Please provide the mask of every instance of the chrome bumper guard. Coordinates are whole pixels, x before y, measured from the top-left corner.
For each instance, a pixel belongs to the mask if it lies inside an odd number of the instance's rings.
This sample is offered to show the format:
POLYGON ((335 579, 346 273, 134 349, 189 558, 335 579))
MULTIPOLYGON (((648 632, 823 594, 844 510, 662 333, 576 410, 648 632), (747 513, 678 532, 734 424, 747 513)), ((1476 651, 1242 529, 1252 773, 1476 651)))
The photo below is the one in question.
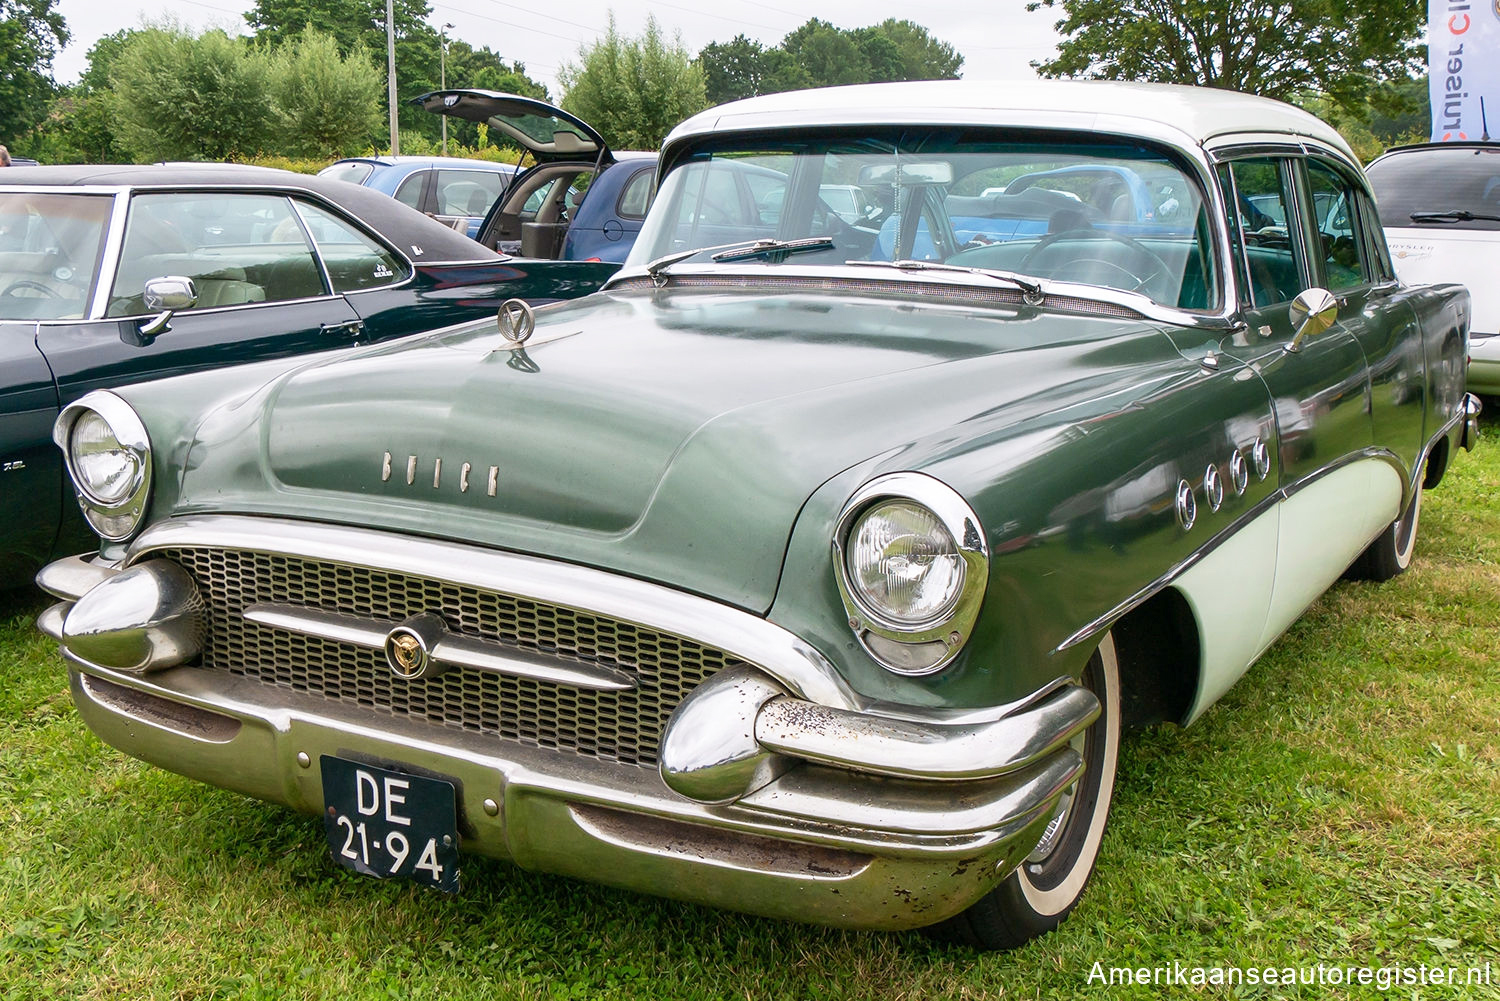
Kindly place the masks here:
POLYGON ((1482 410, 1482 404, 1476 395, 1472 393, 1466 393, 1462 406, 1460 445, 1467 451, 1472 451, 1477 443, 1479 435, 1478 424, 1478 418, 1482 410))
POLYGON ((798 697, 771 675, 746 667, 726 669, 688 694, 670 719, 660 747, 661 770, 592 759, 411 720, 374 717, 363 710, 188 663, 202 646, 202 599, 171 562, 145 559, 127 569, 75 558, 50 565, 37 577, 40 585, 64 600, 43 613, 37 625, 60 641, 70 669, 73 698, 86 724, 105 741, 152 764, 311 814, 323 810, 319 757, 329 754, 446 778, 457 787, 464 851, 512 860, 522 866, 750 913, 851 927, 898 930, 937 922, 974 902, 1028 855, 1084 763, 1073 742, 1100 713, 1097 698, 1070 682, 1050 684, 1025 702, 988 713, 951 713, 885 705, 829 706, 798 697))

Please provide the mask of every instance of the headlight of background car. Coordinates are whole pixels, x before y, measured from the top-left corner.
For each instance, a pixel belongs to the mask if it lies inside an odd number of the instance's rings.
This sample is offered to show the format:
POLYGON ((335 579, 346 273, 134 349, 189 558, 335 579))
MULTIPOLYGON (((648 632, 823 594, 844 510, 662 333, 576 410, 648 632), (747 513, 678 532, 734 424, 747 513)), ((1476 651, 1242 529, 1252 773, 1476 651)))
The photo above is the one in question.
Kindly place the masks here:
POLYGON ((92 392, 64 408, 54 427, 54 440, 62 450, 84 515, 96 532, 109 541, 122 541, 132 536, 141 523, 149 493, 151 474, 151 450, 144 424, 124 400, 109 392, 92 392))
POLYGON ((865 649, 888 670, 909 675, 933 673, 952 661, 967 640, 982 601, 988 574, 987 544, 977 516, 954 490, 933 477, 916 473, 894 473, 876 478, 863 486, 846 505, 838 523, 833 544, 837 581, 853 629, 865 649))

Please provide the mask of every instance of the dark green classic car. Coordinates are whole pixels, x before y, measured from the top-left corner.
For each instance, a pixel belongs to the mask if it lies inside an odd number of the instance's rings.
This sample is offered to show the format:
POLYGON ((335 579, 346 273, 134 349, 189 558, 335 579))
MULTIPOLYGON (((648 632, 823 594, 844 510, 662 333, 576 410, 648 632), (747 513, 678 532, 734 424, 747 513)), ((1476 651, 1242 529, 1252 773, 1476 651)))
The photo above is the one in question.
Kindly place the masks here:
POLYGON ((1411 561, 1422 495, 1474 433, 1474 406, 1462 385, 1470 298, 1462 287, 1398 285, 1361 168, 1334 130, 1290 106, 1220 91, 1083 83, 1034 85, 937 82, 781 94, 721 107, 684 123, 665 142, 657 196, 631 259, 600 294, 388 345, 90 394, 65 409, 54 432, 103 549, 44 569, 38 582, 61 599, 39 623, 61 641, 79 714, 103 740, 160 766, 323 817, 334 860, 357 870, 455 890, 462 849, 534 868, 766 915, 878 930, 929 926, 979 947, 1008 947, 1052 928, 1076 905, 1100 852, 1123 724, 1195 720, 1340 575, 1389 578, 1411 561), (865 195, 858 213, 833 211, 822 192, 855 185, 865 195))

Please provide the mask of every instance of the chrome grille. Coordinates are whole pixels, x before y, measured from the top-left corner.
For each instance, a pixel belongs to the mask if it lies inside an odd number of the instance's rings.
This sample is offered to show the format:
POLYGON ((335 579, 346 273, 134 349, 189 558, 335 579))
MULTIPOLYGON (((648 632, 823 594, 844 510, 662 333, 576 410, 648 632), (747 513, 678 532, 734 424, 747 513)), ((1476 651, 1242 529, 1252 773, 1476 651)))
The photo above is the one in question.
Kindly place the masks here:
POLYGON ((629 623, 456 583, 288 555, 196 547, 167 549, 157 554, 180 564, 197 582, 211 611, 210 637, 202 659, 206 666, 390 715, 417 719, 603 759, 654 765, 661 733, 670 714, 691 689, 735 661, 721 651, 629 623), (283 603, 398 622, 423 611, 441 615, 451 630, 567 661, 604 665, 630 672, 638 687, 624 692, 587 691, 547 682, 458 668, 427 680, 407 681, 393 677, 382 653, 298 634, 244 620, 243 609, 256 603, 283 603))

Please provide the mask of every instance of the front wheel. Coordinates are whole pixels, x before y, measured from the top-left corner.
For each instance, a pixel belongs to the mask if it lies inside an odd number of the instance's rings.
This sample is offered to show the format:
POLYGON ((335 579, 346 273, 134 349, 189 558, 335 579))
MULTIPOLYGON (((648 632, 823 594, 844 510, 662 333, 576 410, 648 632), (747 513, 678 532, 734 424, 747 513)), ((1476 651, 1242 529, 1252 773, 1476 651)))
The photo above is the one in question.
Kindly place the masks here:
POLYGON ((936 937, 984 950, 1012 949, 1057 927, 1078 902, 1093 871, 1109 816, 1120 744, 1120 686, 1118 662, 1112 636, 1106 635, 1083 672, 1081 683, 1101 700, 1101 715, 1075 743, 1084 758, 1084 772, 1073 788, 1060 800, 1055 814, 1032 853, 997 887, 966 910, 930 929, 936 937))
POLYGON ((1355 561, 1346 573, 1348 578, 1380 582, 1388 580, 1404 572, 1411 564, 1417 535, 1423 489, 1424 475, 1419 471, 1412 484, 1412 496, 1400 517, 1383 531, 1355 561))

